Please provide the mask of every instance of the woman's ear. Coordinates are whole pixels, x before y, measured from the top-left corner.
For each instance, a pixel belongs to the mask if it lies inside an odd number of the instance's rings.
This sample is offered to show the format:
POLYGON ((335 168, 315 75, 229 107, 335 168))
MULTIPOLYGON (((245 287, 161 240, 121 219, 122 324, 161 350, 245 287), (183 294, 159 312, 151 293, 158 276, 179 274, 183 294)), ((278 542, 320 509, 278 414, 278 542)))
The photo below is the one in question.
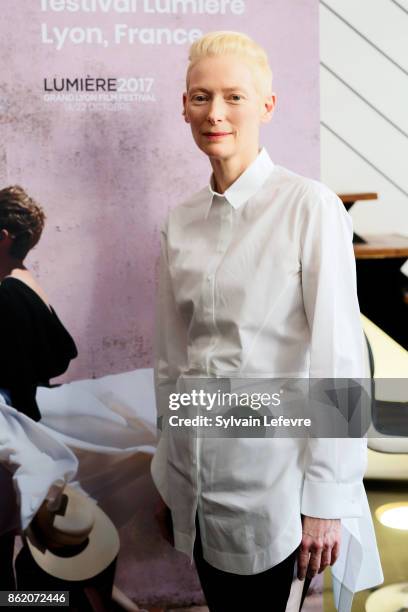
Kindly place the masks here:
POLYGON ((183 94, 183 109, 182 114, 184 117, 185 122, 188 123, 190 122, 188 117, 186 108, 187 100, 187 94, 185 91, 183 94))
POLYGON ((273 93, 270 95, 265 97, 262 103, 262 109, 261 122, 265 123, 269 122, 272 118, 273 113, 276 105, 277 97, 275 93, 273 93))

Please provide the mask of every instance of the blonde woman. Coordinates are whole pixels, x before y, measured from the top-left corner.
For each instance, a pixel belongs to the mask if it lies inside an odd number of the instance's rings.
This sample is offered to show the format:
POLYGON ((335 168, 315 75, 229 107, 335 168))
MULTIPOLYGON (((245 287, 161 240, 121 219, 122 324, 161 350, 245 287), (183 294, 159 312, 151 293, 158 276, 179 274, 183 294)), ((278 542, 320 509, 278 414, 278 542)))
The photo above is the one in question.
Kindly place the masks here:
MULTIPOLYGON (((160 422, 166 422, 169 393, 187 388, 184 381, 197 377, 209 379, 216 391, 217 380, 269 378, 359 378, 364 376, 363 338, 356 292, 351 220, 336 195, 320 183, 297 175, 273 163, 265 148, 260 148, 260 127, 271 120, 276 102, 272 87, 272 75, 265 51, 245 34, 213 31, 191 45, 182 112, 200 151, 208 157, 212 170, 210 184, 171 211, 162 234, 162 245, 156 366, 156 392, 160 422)), ((162 500, 158 513, 162 531, 182 551, 194 558, 210 611, 261 610, 285 611, 296 561, 298 578, 304 581, 303 598, 311 578, 337 561, 341 552, 341 525, 367 512, 362 479, 365 463, 364 439, 314 439, 211 438, 174 435, 167 423, 163 430, 152 466, 152 474, 162 500)), ((372 552, 371 585, 382 580, 374 536, 367 549, 372 552)), ((358 585, 351 578, 343 591, 341 609, 346 610, 358 585), (344 592, 351 594, 346 603, 344 592)), ((356 582, 362 563, 362 552, 353 572, 356 582)), ((345 559, 349 574, 352 561, 345 559)))

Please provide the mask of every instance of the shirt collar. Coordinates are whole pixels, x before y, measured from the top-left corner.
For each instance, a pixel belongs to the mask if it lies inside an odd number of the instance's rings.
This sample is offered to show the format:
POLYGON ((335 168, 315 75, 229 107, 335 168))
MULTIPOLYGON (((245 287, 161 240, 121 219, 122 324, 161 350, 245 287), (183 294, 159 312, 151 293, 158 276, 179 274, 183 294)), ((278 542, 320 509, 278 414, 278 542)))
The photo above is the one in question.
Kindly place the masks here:
POLYGON ((274 165, 265 148, 262 148, 255 160, 250 165, 224 193, 220 194, 213 190, 212 184, 213 182, 213 176, 211 176, 210 184, 208 186, 209 201, 206 216, 207 217, 215 195, 216 196, 225 198, 234 209, 238 209, 242 205, 248 201, 252 196, 256 194, 270 174, 274 167, 274 165))

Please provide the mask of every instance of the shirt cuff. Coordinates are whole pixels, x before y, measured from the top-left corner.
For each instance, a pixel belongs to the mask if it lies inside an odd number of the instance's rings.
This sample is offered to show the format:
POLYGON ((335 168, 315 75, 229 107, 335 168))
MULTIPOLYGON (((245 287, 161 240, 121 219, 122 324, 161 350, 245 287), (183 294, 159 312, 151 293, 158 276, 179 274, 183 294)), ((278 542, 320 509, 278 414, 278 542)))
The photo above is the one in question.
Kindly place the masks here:
POLYGON ((303 489, 301 507, 301 513, 306 516, 327 519, 336 519, 362 516, 362 498, 363 486, 361 482, 353 483, 324 482, 305 480, 303 489))

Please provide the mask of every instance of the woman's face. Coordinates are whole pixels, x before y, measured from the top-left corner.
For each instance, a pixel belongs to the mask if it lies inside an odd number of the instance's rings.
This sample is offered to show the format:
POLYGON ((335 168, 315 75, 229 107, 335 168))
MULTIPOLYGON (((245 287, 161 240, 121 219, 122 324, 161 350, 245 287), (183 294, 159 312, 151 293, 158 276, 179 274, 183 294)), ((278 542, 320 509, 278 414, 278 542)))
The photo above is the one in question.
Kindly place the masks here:
POLYGON ((225 160, 235 158, 242 163, 248 158, 250 163, 259 151, 259 128, 261 123, 270 120, 275 102, 275 95, 262 97, 257 88, 249 65, 239 57, 232 55, 213 57, 206 57, 198 61, 190 72, 188 91, 183 96, 185 120, 190 123, 193 136, 198 147, 211 158, 225 160))

